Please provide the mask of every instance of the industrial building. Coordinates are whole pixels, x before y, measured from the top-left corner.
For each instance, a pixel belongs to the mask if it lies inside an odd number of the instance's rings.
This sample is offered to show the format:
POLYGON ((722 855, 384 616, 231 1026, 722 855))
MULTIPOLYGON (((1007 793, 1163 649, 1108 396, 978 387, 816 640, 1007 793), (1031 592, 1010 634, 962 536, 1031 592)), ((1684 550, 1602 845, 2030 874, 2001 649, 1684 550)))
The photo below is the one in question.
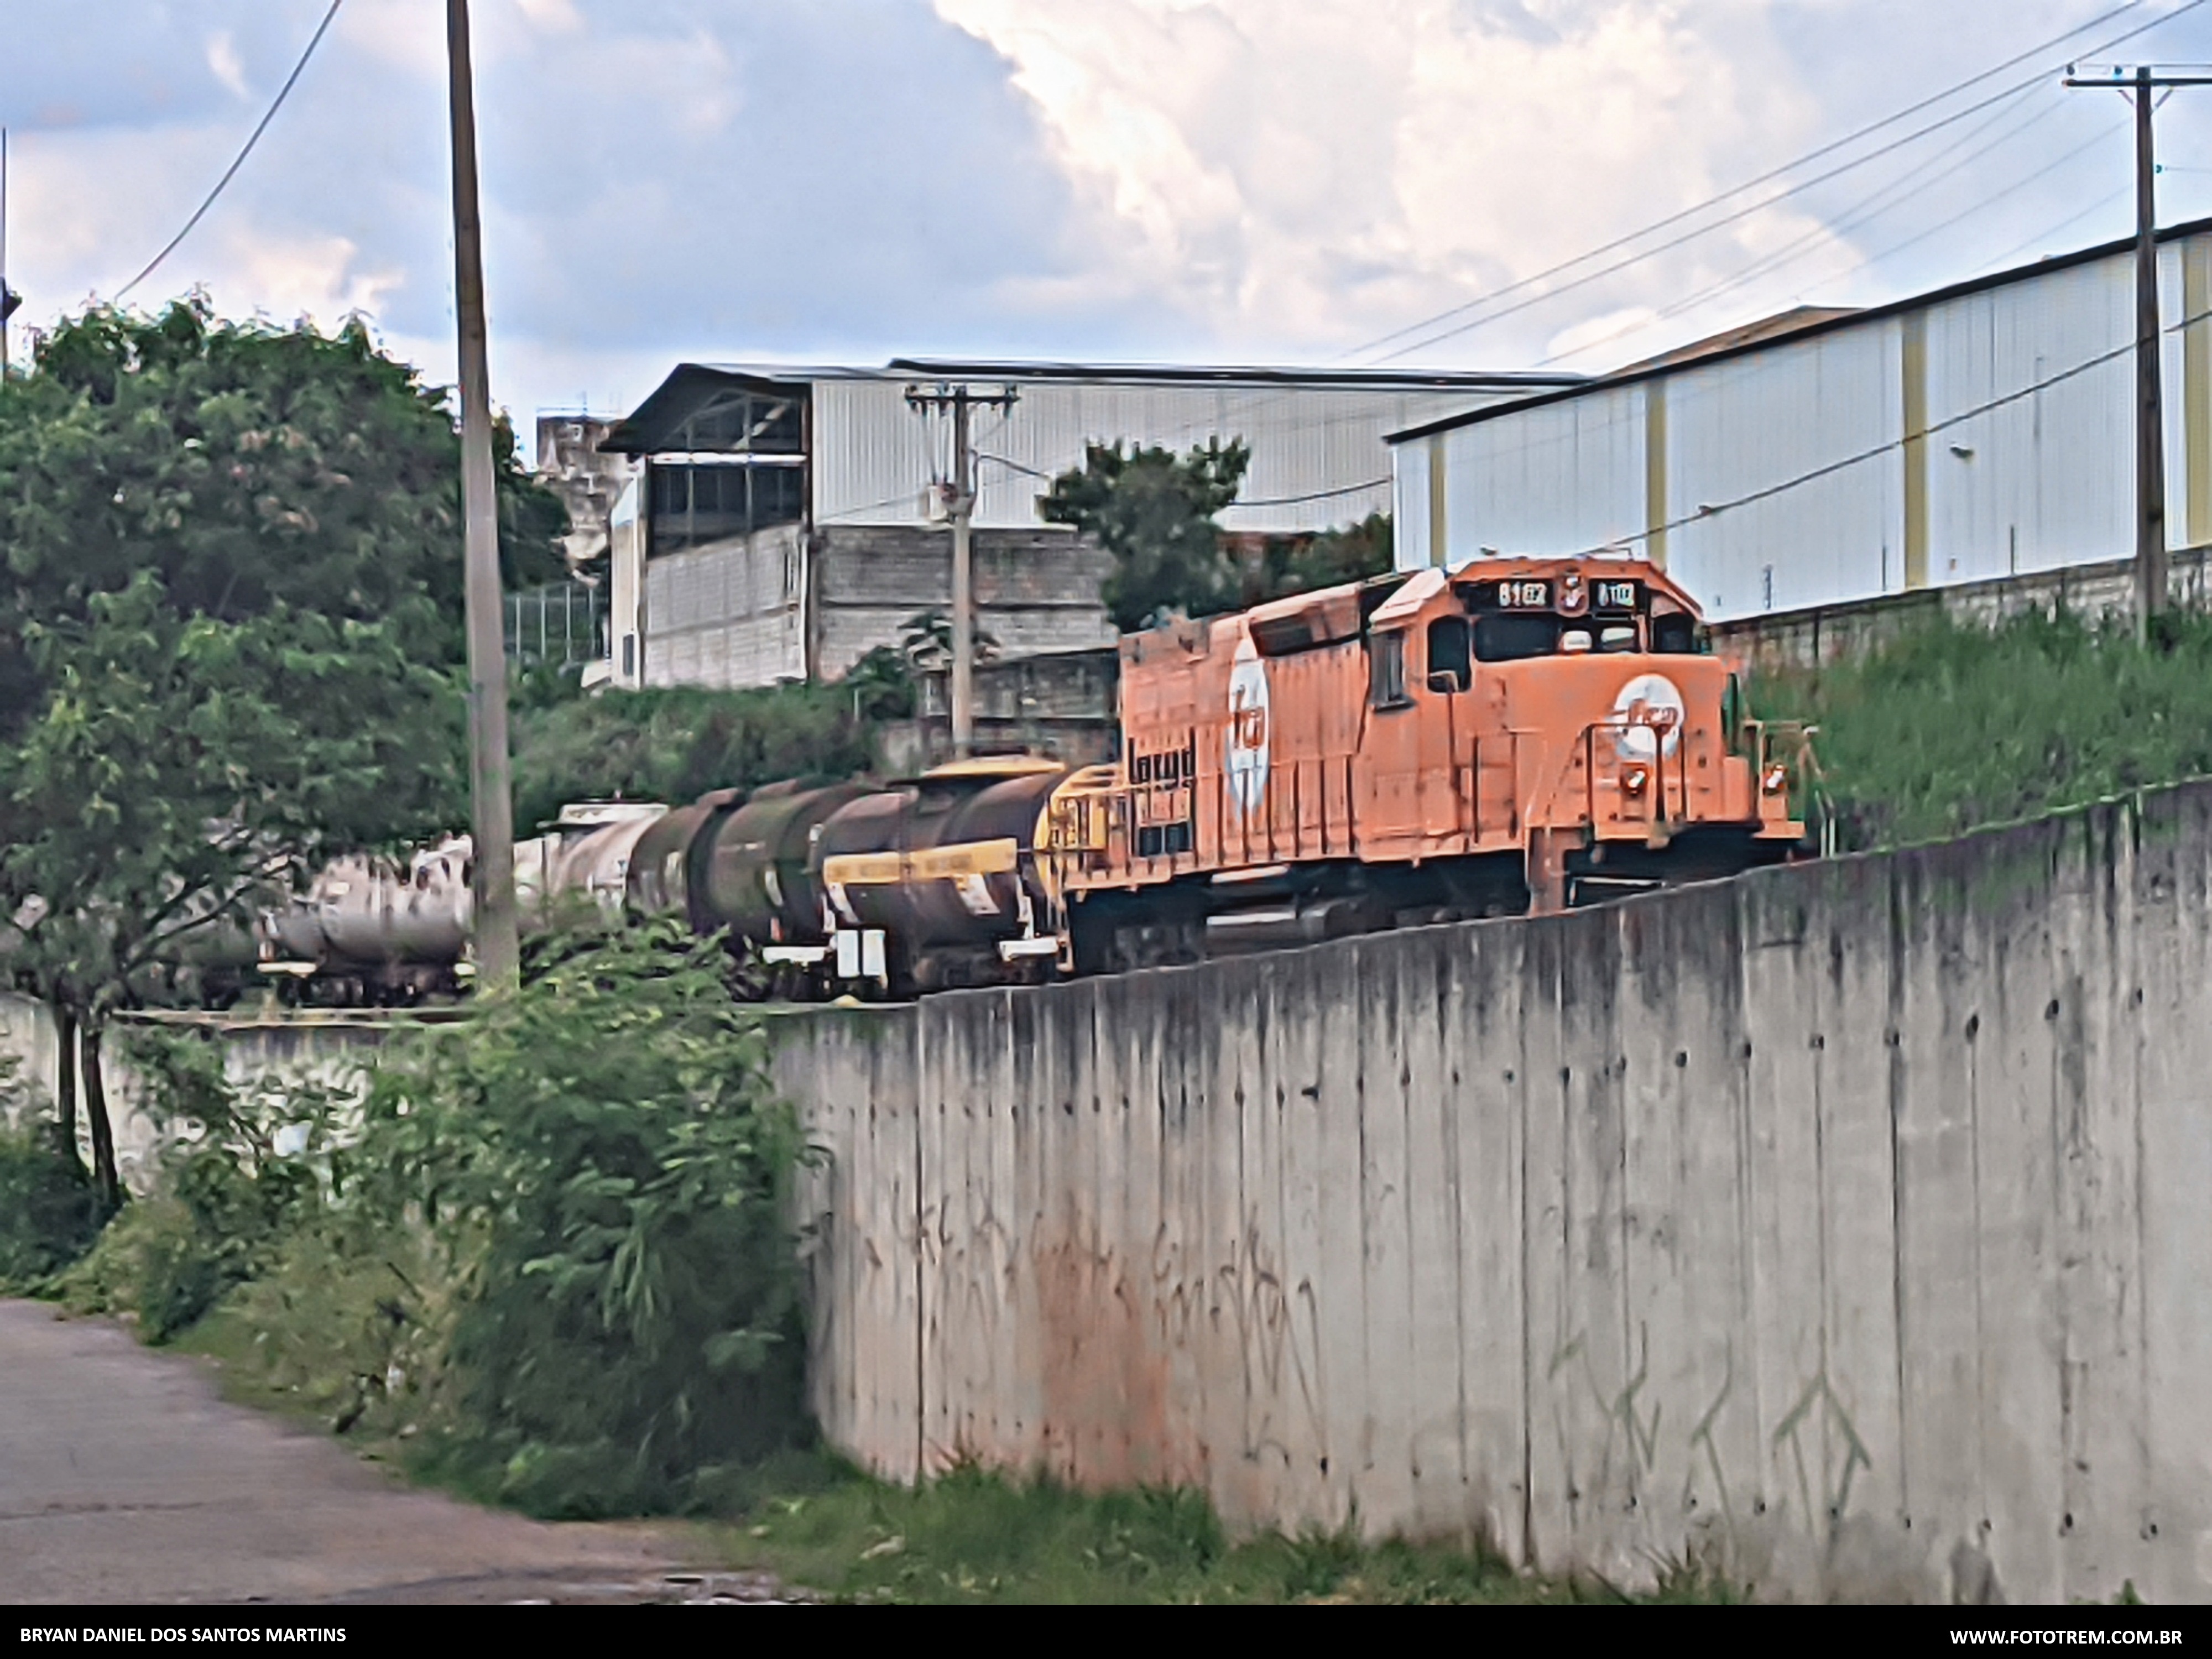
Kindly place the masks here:
MULTIPOLYGON (((2134 552, 2136 424, 2134 242, 2113 242, 1864 311, 1800 311, 1587 382, 1416 424, 1393 435, 1396 557, 1401 568, 1454 567, 1485 554, 1648 553, 1721 622, 2094 564, 2134 552)), ((2177 550, 2212 542, 2212 221, 2168 228, 2160 236, 2167 537, 2177 550)))
POLYGON ((1389 508, 1389 432, 1576 383, 1579 377, 1545 374, 1104 367, 900 360, 877 369, 683 364, 598 447, 643 463, 611 512, 610 659, 602 679, 617 685, 748 686, 839 676, 875 646, 898 645, 915 617, 950 610, 951 556, 943 488, 953 464, 949 421, 911 407, 907 393, 956 386, 1017 394, 1012 410, 975 417, 974 574, 978 632, 1001 657, 1084 651, 1113 644, 1115 633, 1098 595, 1107 557, 1071 531, 1042 521, 1036 502, 1054 476, 1082 464, 1086 443, 1121 441, 1184 452, 1211 439, 1242 440, 1252 451, 1242 500, 1221 516, 1227 532, 1285 534, 1332 529, 1389 508))

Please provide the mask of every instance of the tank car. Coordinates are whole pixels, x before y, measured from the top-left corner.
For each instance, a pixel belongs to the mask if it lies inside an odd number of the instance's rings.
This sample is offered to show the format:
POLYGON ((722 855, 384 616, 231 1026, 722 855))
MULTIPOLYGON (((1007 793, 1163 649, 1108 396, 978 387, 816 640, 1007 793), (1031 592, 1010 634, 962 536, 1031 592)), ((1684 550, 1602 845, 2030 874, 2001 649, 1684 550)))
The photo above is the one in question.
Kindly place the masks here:
POLYGON ((262 973, 295 981, 306 1000, 345 1004, 404 1004, 459 992, 472 916, 473 848, 467 837, 453 837, 402 862, 369 856, 343 857, 324 868, 303 896, 263 914, 261 933, 262 973))
POLYGON ((895 994, 1043 977, 1060 952, 1050 928, 1039 929, 1048 902, 1036 862, 1038 836, 1068 769, 1050 760, 1018 757, 957 762, 850 802, 824 820, 817 868, 836 981, 876 982, 895 994))
POLYGON ((702 931, 727 927, 733 941, 753 946, 767 972, 766 993, 795 998, 819 995, 828 984, 832 927, 818 877, 818 844, 827 821, 869 792, 867 786, 849 782, 812 788, 787 781, 765 787, 706 830, 705 846, 692 854, 691 866, 701 873, 696 907, 702 931))

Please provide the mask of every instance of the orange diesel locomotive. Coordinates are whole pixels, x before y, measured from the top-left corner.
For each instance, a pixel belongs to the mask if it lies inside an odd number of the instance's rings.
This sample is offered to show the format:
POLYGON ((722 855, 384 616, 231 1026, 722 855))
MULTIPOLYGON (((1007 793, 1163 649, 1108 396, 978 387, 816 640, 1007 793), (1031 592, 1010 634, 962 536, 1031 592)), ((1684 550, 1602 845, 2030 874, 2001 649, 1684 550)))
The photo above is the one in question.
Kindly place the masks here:
POLYGON ((1510 558, 1328 588, 1225 617, 1178 623, 1123 638, 1121 649, 1121 760, 1068 773, 1035 760, 962 762, 874 799, 884 830, 833 821, 809 870, 825 896, 820 943, 777 944, 770 955, 819 963, 830 979, 876 979, 898 990, 1130 969, 1459 917, 1553 909, 1637 889, 1720 876, 1785 858, 1804 837, 1789 805, 1805 733, 1749 720, 1729 668, 1705 652, 1694 603, 1661 571, 1641 561, 1510 558))
POLYGON ((1079 771, 1053 795, 1037 839, 1038 886, 1066 942, 1066 967, 1094 972, 1457 917, 1562 907, 1627 890, 1727 874, 1784 858, 1804 837, 1788 802, 1804 733, 1749 720, 1729 667, 1705 652, 1694 602, 1652 564, 1620 560, 1505 559, 1322 590, 1212 620, 1179 623, 1124 638, 1121 649, 1121 763, 1079 771))

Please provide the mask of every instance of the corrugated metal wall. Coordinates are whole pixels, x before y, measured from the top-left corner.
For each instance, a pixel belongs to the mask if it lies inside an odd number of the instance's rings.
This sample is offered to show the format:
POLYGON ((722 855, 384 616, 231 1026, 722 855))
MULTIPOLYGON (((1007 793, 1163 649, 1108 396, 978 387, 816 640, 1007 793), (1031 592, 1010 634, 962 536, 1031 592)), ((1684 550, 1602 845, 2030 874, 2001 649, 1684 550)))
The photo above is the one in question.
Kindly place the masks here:
MULTIPOLYGON (((1243 439, 1254 452, 1243 495, 1262 505, 1231 507, 1220 517, 1226 530, 1284 532, 1326 528, 1353 522, 1390 507, 1389 432, 1499 401, 1506 394, 1473 389, 1429 391, 1255 386, 1054 382, 1022 383, 1020 401, 1010 416, 981 410, 975 417, 973 441, 979 454, 977 525, 1015 529, 1039 524, 1035 501, 1054 476, 1081 463, 1086 442, 1121 440, 1185 451, 1212 438, 1243 439)), ((927 519, 929 483, 950 468, 950 417, 920 416, 905 404, 903 380, 823 380, 814 384, 814 487, 817 524, 915 524, 927 519)))
MULTIPOLYGON (((1460 564, 1485 549, 1553 555, 1649 545, 1718 620, 1873 598, 1889 592, 2057 568, 2124 556, 2133 550, 2132 263, 2122 254, 2047 271, 1743 354, 1580 394, 1398 444, 1394 449, 1399 563, 1408 569, 1432 562, 1440 525, 1445 563, 1460 564)), ((2189 291, 2212 295, 2212 236, 2197 235, 2162 248, 2169 541, 2179 548, 2203 537, 2212 520, 2212 355, 2184 348, 2189 291)))

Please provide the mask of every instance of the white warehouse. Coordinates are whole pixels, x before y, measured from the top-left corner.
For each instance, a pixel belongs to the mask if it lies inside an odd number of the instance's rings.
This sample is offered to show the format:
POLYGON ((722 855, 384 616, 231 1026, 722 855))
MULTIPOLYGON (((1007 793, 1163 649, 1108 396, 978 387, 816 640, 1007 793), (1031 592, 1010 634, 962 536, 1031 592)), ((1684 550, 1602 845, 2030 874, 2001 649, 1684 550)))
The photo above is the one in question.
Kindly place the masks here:
POLYGON ((1098 596, 1105 556, 1070 531, 1042 522, 1036 504, 1052 477, 1082 464, 1086 442, 1162 445, 1182 453, 1212 439, 1244 441, 1252 453, 1241 500, 1221 516, 1231 533, 1302 533, 1352 524, 1391 506, 1389 432, 1578 382, 1580 377, 1542 374, 1055 365, 900 359, 879 369, 682 364, 599 447, 642 460, 643 471, 613 512, 610 679, 616 684, 765 685, 787 679, 837 678, 874 646, 896 644, 911 618, 950 605, 951 550, 939 483, 951 470, 950 422, 915 412, 906 394, 955 386, 1018 395, 1010 412, 977 411, 971 436, 977 486, 975 558, 978 627, 1007 656, 1110 647, 1116 636, 1098 596))
MULTIPOLYGON (((1649 552, 1720 622, 2124 558, 2136 547, 2133 242, 2103 245, 1874 309, 1796 313, 1578 385, 1438 419, 1394 434, 1396 556, 1401 567, 1455 566, 1486 553, 1649 552)), ((2212 541, 2212 219, 2160 233, 2167 539, 2178 550, 2212 541)))

